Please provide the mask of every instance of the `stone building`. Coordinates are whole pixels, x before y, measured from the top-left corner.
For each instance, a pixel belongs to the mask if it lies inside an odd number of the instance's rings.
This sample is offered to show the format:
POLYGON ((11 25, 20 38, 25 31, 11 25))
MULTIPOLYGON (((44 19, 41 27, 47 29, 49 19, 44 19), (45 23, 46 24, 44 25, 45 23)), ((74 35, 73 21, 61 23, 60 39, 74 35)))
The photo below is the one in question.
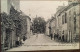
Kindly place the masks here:
POLYGON ((21 35, 22 33, 21 38, 22 40, 25 35, 26 37, 27 32, 27 25, 26 18, 26 14, 25 16, 22 12, 20 15, 21 22, 22 24, 21 23, 22 28, 21 35))
POLYGON ((46 30, 45 34, 49 36, 50 36, 51 32, 52 33, 54 37, 54 33, 56 33, 56 18, 52 16, 52 18, 47 21, 46 24, 46 30))
POLYGON ((21 11, 20 18, 22 22, 21 26, 22 24, 22 36, 20 37, 24 38, 22 37, 29 38, 30 38, 32 32, 31 31, 31 18, 23 13, 24 12, 22 12, 21 11))
POLYGON ((57 12, 55 18, 56 16, 56 23, 57 21, 56 26, 56 30, 59 35, 61 38, 61 40, 63 35, 64 37, 64 31, 65 33, 65 40, 66 38, 67 33, 66 35, 67 27, 67 21, 66 14, 64 10, 66 7, 67 6, 62 6, 61 8, 60 6, 57 12))
POLYGON ((20 11, 20 1, 18 0, 1 0, 1 15, 2 19, 1 24, 2 22, 1 27, 2 25, 1 32, 2 36, 1 34, 1 40, 2 50, 8 49, 18 46, 20 46, 20 43, 24 36, 27 38, 30 38, 31 34, 31 29, 30 31, 31 25, 31 18, 20 11), (5 8, 4 6, 5 4, 5 8))
POLYGON ((54 37, 54 33, 56 33, 56 18, 52 16, 51 20, 50 21, 51 32, 49 33, 52 33, 54 37))
POLYGON ((22 34, 24 35, 25 33, 26 38, 30 38, 31 34, 31 29, 30 31, 31 27, 31 18, 23 13, 21 15, 21 20, 23 20, 23 26, 22 24, 23 28, 22 34))
POLYGON ((67 8, 66 14, 67 12, 67 20, 68 26, 67 24, 68 28, 67 26, 68 30, 68 36, 66 37, 68 37, 67 40, 67 41, 72 42, 75 40, 76 42, 78 38, 79 40, 79 21, 80 11, 79 13, 80 2, 76 1, 72 1, 69 5, 70 6, 67 6, 66 10, 67 8))
POLYGON ((56 18, 56 23, 57 21, 56 26, 57 33, 59 33, 62 39, 62 36, 64 36, 64 41, 71 42, 72 42, 77 39, 79 39, 79 18, 80 12, 78 12, 79 10, 79 4, 80 6, 79 2, 75 1, 71 1, 73 2, 69 1, 69 5, 64 7, 60 7, 62 8, 58 10, 55 16, 56 18))

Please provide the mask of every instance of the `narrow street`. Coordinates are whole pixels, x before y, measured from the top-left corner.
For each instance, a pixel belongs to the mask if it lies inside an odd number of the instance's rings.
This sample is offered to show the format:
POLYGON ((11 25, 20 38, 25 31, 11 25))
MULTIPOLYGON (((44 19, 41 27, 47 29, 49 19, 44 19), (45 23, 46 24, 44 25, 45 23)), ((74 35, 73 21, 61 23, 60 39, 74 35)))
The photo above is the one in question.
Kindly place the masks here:
MULTIPOLYGON (((71 44, 72 45, 75 45, 74 44, 68 43, 70 44, 65 44, 66 43, 62 44, 61 44, 58 42, 53 41, 55 40, 51 40, 51 38, 43 34, 36 34, 38 35, 33 35, 33 36, 26 40, 22 46, 17 47, 7 50, 8 51, 26 51, 39 50, 56 50, 59 49, 57 50, 61 49, 59 50, 64 49, 68 46, 68 47, 71 48, 71 44), (63 46, 65 47, 63 48, 62 48, 63 46), (66 45, 67 45, 66 47, 65 45, 66 45)), ((73 49, 76 49, 76 47, 74 46, 73 47, 73 49)), ((75 44, 76 46, 77 45, 79 44, 75 44)))
POLYGON ((34 45, 46 43, 52 43, 53 41, 47 36, 43 34, 36 34, 38 35, 34 35, 29 39, 25 41, 24 45, 34 45))
POLYGON ((37 1, 38 0, 34 1, 28 1, 16 0, 18 1, 14 0, 1 0, 1 20, 2 18, 1 23, 1 52, 10 51, 25 51, 42 50, 63 50, 68 49, 66 50, 71 49, 79 49, 79 33, 80 35, 79 31, 80 27, 79 24, 80 18, 79 20, 80 12, 77 11, 79 11, 80 3, 78 0, 70 1, 72 0, 64 1, 37 1))
POLYGON ((49 45, 55 45, 59 43, 55 42, 53 41, 55 40, 51 40, 51 38, 43 34, 37 34, 30 37, 30 38, 25 41, 23 45, 18 47, 7 50, 8 51, 21 51, 34 50, 43 49, 41 47, 45 48, 46 45, 47 49, 49 45))

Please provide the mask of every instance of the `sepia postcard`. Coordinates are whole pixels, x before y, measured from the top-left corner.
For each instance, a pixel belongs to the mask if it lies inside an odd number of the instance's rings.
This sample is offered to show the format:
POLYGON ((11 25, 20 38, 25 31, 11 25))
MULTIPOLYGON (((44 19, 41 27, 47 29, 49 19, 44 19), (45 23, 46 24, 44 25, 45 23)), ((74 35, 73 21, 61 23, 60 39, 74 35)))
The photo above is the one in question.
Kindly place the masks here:
POLYGON ((0 12, 1 16, 1 50, 2 52, 9 51, 29 51, 46 50, 68 50, 79 49, 79 43, 80 39, 79 41, 80 32, 80 28, 79 24, 80 26, 79 20, 80 22, 80 1, 78 0, 1 0, 1 14, 0 12))

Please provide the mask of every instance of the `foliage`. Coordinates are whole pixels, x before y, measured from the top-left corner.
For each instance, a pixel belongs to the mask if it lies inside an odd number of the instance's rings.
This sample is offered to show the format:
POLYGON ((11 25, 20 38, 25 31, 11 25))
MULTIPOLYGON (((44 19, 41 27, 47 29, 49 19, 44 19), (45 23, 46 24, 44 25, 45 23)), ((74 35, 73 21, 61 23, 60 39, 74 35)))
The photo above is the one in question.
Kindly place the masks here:
POLYGON ((2 34, 2 38, 4 38, 3 42, 4 41, 4 46, 8 46, 8 44, 10 43, 9 41, 10 41, 10 39, 12 34, 13 29, 14 31, 17 31, 15 32, 18 37, 21 34, 21 27, 23 27, 21 26, 21 21, 19 17, 20 17, 20 12, 17 11, 17 10, 14 9, 14 7, 11 7, 11 9, 10 9, 10 14, 7 14, 5 12, 1 13, 1 18, 2 20, 1 20, 1 31, 2 33, 1 34, 2 34), (5 37, 3 33, 5 33, 5 37), (14 28, 16 28, 14 29, 14 28), (16 29, 16 30, 15 29, 16 29), (18 34, 17 34, 18 33, 18 34))
POLYGON ((6 14, 5 12, 1 13, 1 18, 2 20, 1 20, 1 26, 2 28, 1 28, 1 31, 2 33, 1 34, 2 34, 2 36, 4 36, 3 34, 4 31, 6 34, 5 35, 6 37, 5 37, 4 42, 5 43, 4 46, 6 47, 6 46, 8 46, 8 39, 10 38, 10 34, 9 33, 10 33, 10 27, 11 27, 11 20, 10 20, 10 16, 6 14), (9 28, 9 29, 8 28, 9 28), (8 30, 7 29, 8 29, 8 30), (8 30, 9 30, 9 31, 8 30))
POLYGON ((37 17, 33 20, 33 32, 36 33, 44 33, 45 31, 45 25, 46 23, 44 19, 45 18, 37 17))

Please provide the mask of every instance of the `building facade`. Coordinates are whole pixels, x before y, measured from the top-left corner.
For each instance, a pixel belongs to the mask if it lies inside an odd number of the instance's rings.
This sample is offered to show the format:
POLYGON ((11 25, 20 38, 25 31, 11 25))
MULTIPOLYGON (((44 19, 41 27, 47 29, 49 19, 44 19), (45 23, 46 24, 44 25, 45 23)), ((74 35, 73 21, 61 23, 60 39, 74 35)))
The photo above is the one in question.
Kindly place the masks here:
POLYGON ((80 2, 76 1, 67 1, 70 3, 66 6, 59 6, 57 9, 57 11, 55 15, 54 14, 54 18, 51 18, 46 24, 46 35, 50 35, 52 33, 54 37, 54 33, 59 36, 57 38, 57 39, 62 41, 65 42, 74 42, 79 41, 79 30, 80 26, 79 28, 79 23, 80 11, 79 13, 80 6, 80 2))
POLYGON ((56 19, 57 18, 53 17, 47 21, 46 26, 46 30, 45 34, 49 36, 51 35, 49 34, 53 34, 53 37, 55 32, 56 34, 56 19))
POLYGON ((20 18, 22 21, 22 37, 25 36, 26 38, 30 38, 31 34, 31 18, 23 13, 22 12, 20 18))
POLYGON ((31 33, 31 29, 30 31, 31 25, 31 20, 29 16, 26 17, 27 25, 27 34, 26 34, 28 39, 29 37, 30 39, 31 33))
POLYGON ((55 33, 56 33, 56 27, 55 29, 56 25, 55 27, 56 22, 56 18, 52 16, 51 20, 50 21, 50 29, 51 27, 50 31, 52 32, 49 33, 53 35, 53 38, 55 33))
POLYGON ((11 6, 15 6, 13 7, 17 10, 20 10, 20 0, 1 0, 1 13, 4 12, 8 14, 10 14, 10 10, 11 6))
POLYGON ((68 6, 63 7, 63 9, 59 9, 56 14, 55 16, 56 18, 56 23, 57 21, 56 26, 57 33, 59 33, 61 35, 61 39, 63 39, 65 40, 63 41, 72 42, 77 39, 79 39, 79 18, 80 12, 78 12, 79 10, 79 4, 80 6, 79 2, 71 1, 73 2, 70 2, 68 6), (63 38, 62 37, 63 35, 65 37, 63 38))
POLYGON ((45 34, 48 36, 50 35, 50 29, 49 28, 50 24, 50 20, 48 20, 46 24, 46 30, 45 34))
POLYGON ((29 16, 25 15, 23 15, 20 11, 20 0, 1 0, 1 15, 2 19, 1 24, 2 22, 1 27, 2 25, 1 32, 2 36, 1 34, 1 40, 2 50, 8 49, 18 46, 20 46, 21 40, 22 38, 23 40, 23 36, 26 36, 26 38, 30 37, 30 27, 31 23, 30 25, 31 21, 31 20, 29 16), (4 5, 5 5, 5 6, 4 7, 4 5), (22 14, 22 15, 21 16, 21 14, 22 14))
MULTIPOLYGON (((18 37, 16 36, 17 31, 16 31, 17 26, 16 26, 15 22, 14 22, 15 20, 13 20, 13 17, 15 17, 14 14, 16 10, 16 14, 19 9, 21 9, 19 8, 19 4, 20 3, 19 0, 1 0, 1 12, 2 14, 1 13, 2 21, 1 22, 3 23, 1 24, 3 28, 1 28, 2 29, 2 33, 1 34, 2 34, 1 39, 2 41, 1 41, 1 44, 2 44, 2 50, 9 49, 13 47, 16 46, 15 42, 18 40, 18 37), (13 16, 12 16, 11 12, 13 13, 13 16), (14 12, 11 11, 12 9, 14 12)), ((20 22, 20 20, 17 20, 18 22, 20 22)), ((20 23, 18 24, 19 25, 20 23)), ((15 19, 15 18, 14 18, 15 19)))

